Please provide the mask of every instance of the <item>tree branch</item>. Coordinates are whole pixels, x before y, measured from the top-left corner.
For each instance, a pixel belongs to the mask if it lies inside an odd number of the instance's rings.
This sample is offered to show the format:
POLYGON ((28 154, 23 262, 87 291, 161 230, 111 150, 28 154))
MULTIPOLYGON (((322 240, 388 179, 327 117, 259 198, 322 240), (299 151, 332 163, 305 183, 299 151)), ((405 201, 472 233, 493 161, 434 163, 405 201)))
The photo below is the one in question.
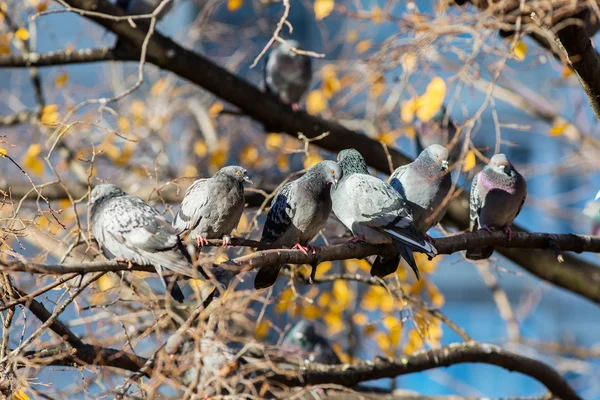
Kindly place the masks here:
POLYGON ((462 344, 453 344, 436 349, 416 353, 410 356, 392 359, 377 358, 371 361, 366 361, 350 365, 331 366, 325 365, 309 364, 306 368, 298 369, 292 373, 284 375, 274 375, 271 379, 285 384, 289 386, 303 386, 323 384, 339 384, 348 387, 367 381, 384 378, 392 378, 402 375, 465 363, 481 363, 494 365, 532 377, 547 387, 555 396, 564 400, 575 400, 580 398, 568 384, 556 371, 546 364, 537 360, 507 351, 495 345, 471 342, 462 344))

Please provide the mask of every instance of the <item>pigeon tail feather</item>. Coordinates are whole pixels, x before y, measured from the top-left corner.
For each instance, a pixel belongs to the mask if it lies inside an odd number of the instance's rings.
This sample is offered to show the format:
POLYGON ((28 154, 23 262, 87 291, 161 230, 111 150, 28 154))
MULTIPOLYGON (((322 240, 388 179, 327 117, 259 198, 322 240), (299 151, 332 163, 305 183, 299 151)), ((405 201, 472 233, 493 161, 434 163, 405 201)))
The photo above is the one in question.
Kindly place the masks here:
POLYGON ((424 253, 431 257, 437 256, 437 251, 433 245, 425 240, 424 238, 415 231, 413 232, 407 229, 392 229, 388 228, 383 230, 390 235, 394 241, 398 241, 405 244, 411 248, 412 250, 424 253))
POLYGON ((269 287, 273 285, 276 281, 278 277, 280 269, 281 269, 282 265, 272 265, 268 266, 265 266, 259 269, 255 278, 254 283, 254 289, 261 289, 269 287))

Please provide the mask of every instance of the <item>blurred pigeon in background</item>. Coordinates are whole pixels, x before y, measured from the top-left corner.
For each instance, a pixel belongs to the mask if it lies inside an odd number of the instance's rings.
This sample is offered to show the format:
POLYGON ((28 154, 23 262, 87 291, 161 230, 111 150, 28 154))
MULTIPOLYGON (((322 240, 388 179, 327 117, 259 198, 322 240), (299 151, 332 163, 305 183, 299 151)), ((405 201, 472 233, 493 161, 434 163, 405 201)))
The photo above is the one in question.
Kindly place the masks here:
MULTIPOLYGON (((360 153, 353 149, 348 149, 338 153, 338 162, 342 169, 342 178, 336 188, 331 190, 333 211, 338 218, 355 236, 352 242, 363 241, 374 244, 394 243, 401 256, 405 259, 419 280, 419 272, 412 251, 417 251, 425 253, 432 258, 437 252, 433 245, 425 240, 424 236, 415 229, 411 212, 403 197, 389 184, 369 174, 364 159, 360 153)), ((370 273, 375 276, 384 276, 396 270, 398 264, 394 265, 392 271, 390 265, 386 264, 386 269, 373 266, 370 273)))
POLYGON ((317 363, 333 365, 342 363, 326 338, 318 334, 314 324, 306 320, 302 320, 295 324, 285 336, 281 346, 283 350, 299 351, 304 359, 317 363))
MULTIPOLYGON (((512 240, 512 233, 510 226, 523 207, 527 194, 527 187, 525 179, 515 169, 505 155, 500 153, 493 156, 487 166, 474 177, 471 188, 470 197, 470 230, 482 229, 489 230, 502 229, 508 234, 508 239, 512 240)), ((493 246, 481 248, 466 251, 466 257, 473 260, 487 259, 493 254, 493 246)))
POLYGON ((448 159, 451 166, 460 159, 461 150, 461 146, 460 142, 451 143, 455 137, 457 132, 457 128, 455 123, 449 116, 446 123, 446 108, 443 104, 440 109, 432 118, 430 121, 424 122, 419 120, 415 123, 416 135, 415 139, 416 153, 418 155, 426 148, 434 144, 445 146, 447 148, 452 143, 452 147, 450 150, 450 154, 448 159))
POLYGON ((187 234, 191 232, 190 238, 196 241, 198 246, 202 247, 208 243, 207 239, 223 238, 225 246, 229 243, 232 230, 237 227, 245 205, 243 182, 252 183, 243 167, 235 166, 229 166, 221 169, 212 178, 196 180, 188 189, 173 223, 178 234, 187 234))
POLYGON ((286 40, 287 45, 283 43, 278 43, 270 52, 267 58, 264 73, 265 88, 267 92, 275 95, 283 102, 291 105, 294 110, 299 110, 298 104, 302 97, 309 87, 312 77, 312 71, 311 58, 305 55, 296 53, 292 48, 299 49, 301 45, 295 40, 286 40))
POLYGON ((174 229, 158 211, 138 197, 129 195, 114 185, 110 184, 102 184, 97 186, 92 190, 90 198, 91 207, 90 216, 92 233, 101 248, 108 250, 111 254, 118 258, 141 265, 149 265, 154 266, 166 288, 170 289, 171 296, 179 302, 183 302, 183 295, 177 283, 173 280, 167 283, 162 273, 163 267, 181 275, 198 278, 198 272, 191 262, 190 256, 184 248, 179 237, 174 229))
MULTIPOLYGON (((336 185, 341 175, 341 169, 335 161, 321 161, 309 169, 303 176, 296 180, 285 184, 278 192, 273 201, 264 225, 261 242, 268 244, 282 244, 289 245, 294 244, 294 248, 307 252, 311 246, 306 247, 325 225, 332 209, 330 193, 330 187, 336 185)), ((281 265, 268 265, 259 269, 254 281, 254 287, 258 289, 269 287, 274 284, 278 276, 281 265)), ((314 279, 314 266, 310 277, 314 279)))

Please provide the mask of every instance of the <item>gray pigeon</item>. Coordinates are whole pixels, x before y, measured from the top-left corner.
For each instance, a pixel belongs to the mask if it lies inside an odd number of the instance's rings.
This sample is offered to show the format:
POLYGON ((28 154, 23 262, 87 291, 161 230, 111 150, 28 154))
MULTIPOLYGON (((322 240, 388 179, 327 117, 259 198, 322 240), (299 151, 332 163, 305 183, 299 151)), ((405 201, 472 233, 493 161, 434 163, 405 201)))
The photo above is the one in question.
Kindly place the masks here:
POLYGON ((253 183, 247 175, 247 171, 243 168, 238 166, 229 166, 221 169, 211 178, 197 180, 189 187, 181 204, 180 209, 174 220, 173 225, 179 235, 190 233, 191 238, 196 240, 199 248, 207 244, 207 239, 223 238, 225 246, 230 240, 230 233, 238 224, 245 205, 243 182, 253 183))
POLYGON ((183 302, 183 294, 175 281, 167 283, 162 274, 162 269, 166 268, 178 274, 197 278, 197 272, 191 262, 189 255, 184 248, 179 237, 174 229, 160 213, 141 199, 137 197, 129 195, 114 185, 110 184, 102 184, 97 186, 92 190, 90 198, 91 206, 91 230, 100 247, 106 249, 115 257, 142 265, 150 265, 155 267, 164 285, 169 288, 172 296, 179 302, 183 302))
MULTIPOLYGON (((432 258, 437 254, 436 249, 415 229, 410 209, 400 194, 389 184, 369 174, 364 160, 361 154, 353 149, 348 149, 338 153, 338 161, 342 170, 342 178, 337 186, 331 190, 333 212, 338 218, 355 236, 352 242, 363 241, 374 244, 394 243, 398 251, 411 267, 419 280, 419 272, 412 251, 417 251, 425 253, 432 258)), ((371 268, 371 274, 378 277, 390 272, 371 268)), ((394 270, 398 267, 396 263, 394 270)))
POLYGON ((341 364, 341 361, 326 338, 318 334, 313 323, 305 320, 300 320, 286 335, 282 343, 281 347, 286 350, 296 351, 300 351, 303 358, 312 362, 331 365, 337 364, 341 364))
POLYGON ((412 163, 397 168, 389 178, 389 183, 404 197, 412 212, 413 218, 413 224, 418 232, 424 235, 443 218, 447 208, 448 202, 442 207, 442 203, 448 194, 452 186, 451 176, 448 172, 448 150, 441 145, 433 144, 422 151, 412 163), (435 219, 429 218, 438 210, 435 219))
POLYGON ((415 123, 416 135, 415 142, 417 154, 421 154, 424 149, 434 144, 444 145, 448 148, 452 144, 450 151, 449 160, 451 165, 455 164, 460 158, 461 152, 461 144, 458 142, 452 143, 456 135, 457 129, 456 125, 450 117, 446 123, 446 108, 443 104, 439 111, 435 114, 431 120, 426 122, 418 121, 415 123))
MULTIPOLYGON (((261 242, 268 244, 276 244, 289 245, 294 244, 294 248, 307 252, 309 243, 325 225, 331 212, 332 206, 330 194, 330 186, 336 185, 341 175, 341 169, 335 161, 321 161, 312 167, 300 178, 283 186, 276 195, 269 211, 263 230, 261 242)), ((274 284, 278 276, 281 265, 271 265, 260 268, 254 280, 254 288, 259 289, 268 287, 274 284)), ((314 278, 315 268, 310 276, 314 278)))
MULTIPOLYGON (((491 159, 488 165, 474 177, 470 194, 470 230, 481 229, 489 230, 502 229, 508 234, 508 239, 512 241, 512 233, 510 226, 521 210, 527 195, 526 181, 516 170, 504 154, 496 154, 491 159)), ((466 257, 473 260, 487 259, 493 254, 493 247, 489 246, 466 251, 466 257)))
POLYGON ((311 58, 305 55, 295 53, 292 48, 300 49, 300 44, 295 40, 287 40, 287 44, 279 43, 268 55, 264 71, 264 78, 266 91, 277 96, 283 102, 291 105, 294 110, 299 109, 298 103, 310 85, 312 77, 312 71, 311 58))

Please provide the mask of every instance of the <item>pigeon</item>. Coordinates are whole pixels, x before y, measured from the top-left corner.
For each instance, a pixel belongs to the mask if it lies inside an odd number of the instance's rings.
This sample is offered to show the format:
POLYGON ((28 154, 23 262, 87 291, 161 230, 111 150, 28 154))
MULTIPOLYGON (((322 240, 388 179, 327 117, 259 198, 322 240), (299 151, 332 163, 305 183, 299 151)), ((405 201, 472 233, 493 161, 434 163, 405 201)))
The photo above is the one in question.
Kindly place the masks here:
MULTIPOLYGON (((338 162, 342 170, 342 177, 337 186, 331 190, 333 212, 337 217, 355 236, 350 242, 366 241, 373 244, 394 243, 399 253, 407 262, 413 270, 418 280, 420 276, 412 251, 422 252, 431 257, 435 256, 437 252, 433 245, 425 240, 424 236, 415 229, 410 209, 403 197, 389 184, 369 174, 364 160, 361 154, 353 149, 342 150, 338 155, 338 162)), ((397 264, 392 269, 383 270, 373 267, 370 273, 375 276, 383 276, 396 270, 397 264)))
POLYGON ((289 40, 284 43, 279 43, 268 55, 264 71, 264 77, 265 87, 267 92, 276 96, 283 102, 291 105, 294 110, 299 110, 298 103, 310 85, 312 74, 311 58, 305 55, 299 54, 293 51, 292 48, 298 49, 301 45, 295 40, 289 40))
MULTIPOLYGON (((117 0, 116 4, 120 7, 130 15, 145 15, 153 13, 154 11, 164 0, 117 0)), ((171 9, 173 5, 174 1, 171 1, 163 7, 157 16, 158 20, 162 19, 171 9)))
POLYGON ((163 267, 178 274, 197 278, 197 274, 189 256, 175 230, 157 210, 139 198, 129 195, 113 184, 102 184, 97 186, 92 190, 90 198, 91 207, 90 216, 92 233, 101 248, 108 250, 112 255, 120 259, 140 265, 150 265, 155 267, 165 287, 170 288, 170 292, 173 298, 179 302, 183 302, 183 294, 175 281, 167 283, 162 273, 163 267))
MULTIPOLYGON (((325 225, 331 212, 332 206, 330 194, 330 187, 336 185, 341 175, 341 169, 335 161, 321 161, 309 169, 303 176, 296 180, 285 184, 277 193, 267 216, 262 235, 261 242, 267 244, 278 244, 289 245, 294 244, 293 248, 302 250, 305 254, 309 250, 315 252, 315 248, 307 245, 325 225)), ((274 284, 278 276, 281 265, 268 265, 259 269, 254 281, 254 288, 259 289, 268 287, 274 284)), ((310 279, 314 279, 315 270, 314 266, 310 279)))
POLYGON ((432 118, 431 120, 426 122, 418 121, 415 123, 416 135, 415 142, 417 154, 421 154, 424 149, 434 144, 442 145, 450 149, 449 161, 451 165, 455 164, 460 158, 461 152, 461 147, 459 142, 453 142, 457 132, 457 127, 453 120, 449 118, 446 123, 446 108, 443 104, 440 109, 432 118), (450 148, 451 143, 452 147, 450 148))
MULTIPOLYGON (((479 229, 484 229, 489 231, 502 228, 507 234, 508 239, 512 241, 512 233, 510 226, 523 207, 527 194, 526 181, 516 170, 505 155, 500 153, 493 156, 487 166, 474 177, 470 194, 470 232, 479 229)), ((466 251, 466 257, 473 260, 487 259, 493 254, 493 247, 489 246, 482 248, 474 249, 466 251)))
POLYGON ((300 351, 303 358, 312 362, 330 365, 341 364, 341 361, 326 338, 318 334, 314 324, 305 320, 300 320, 286 335, 282 343, 281 348, 285 350, 300 351))
POLYGON ((237 227, 245 205, 243 182, 252 183, 244 168, 237 166, 227 166, 218 171, 212 178, 196 180, 188 189, 173 223, 174 228, 179 235, 191 233, 191 238, 196 240, 198 246, 202 247, 208 243, 207 239, 223 238, 223 246, 230 244, 230 235, 232 230, 237 227))
POLYGON ((418 232, 424 235, 443 218, 449 203, 442 205, 452 186, 452 181, 448 169, 448 160, 449 152, 445 147, 438 144, 433 144, 421 152, 414 162, 396 169, 389 178, 389 183, 403 196, 410 208, 413 216, 413 224, 418 232), (436 212, 435 218, 430 218, 436 212))

